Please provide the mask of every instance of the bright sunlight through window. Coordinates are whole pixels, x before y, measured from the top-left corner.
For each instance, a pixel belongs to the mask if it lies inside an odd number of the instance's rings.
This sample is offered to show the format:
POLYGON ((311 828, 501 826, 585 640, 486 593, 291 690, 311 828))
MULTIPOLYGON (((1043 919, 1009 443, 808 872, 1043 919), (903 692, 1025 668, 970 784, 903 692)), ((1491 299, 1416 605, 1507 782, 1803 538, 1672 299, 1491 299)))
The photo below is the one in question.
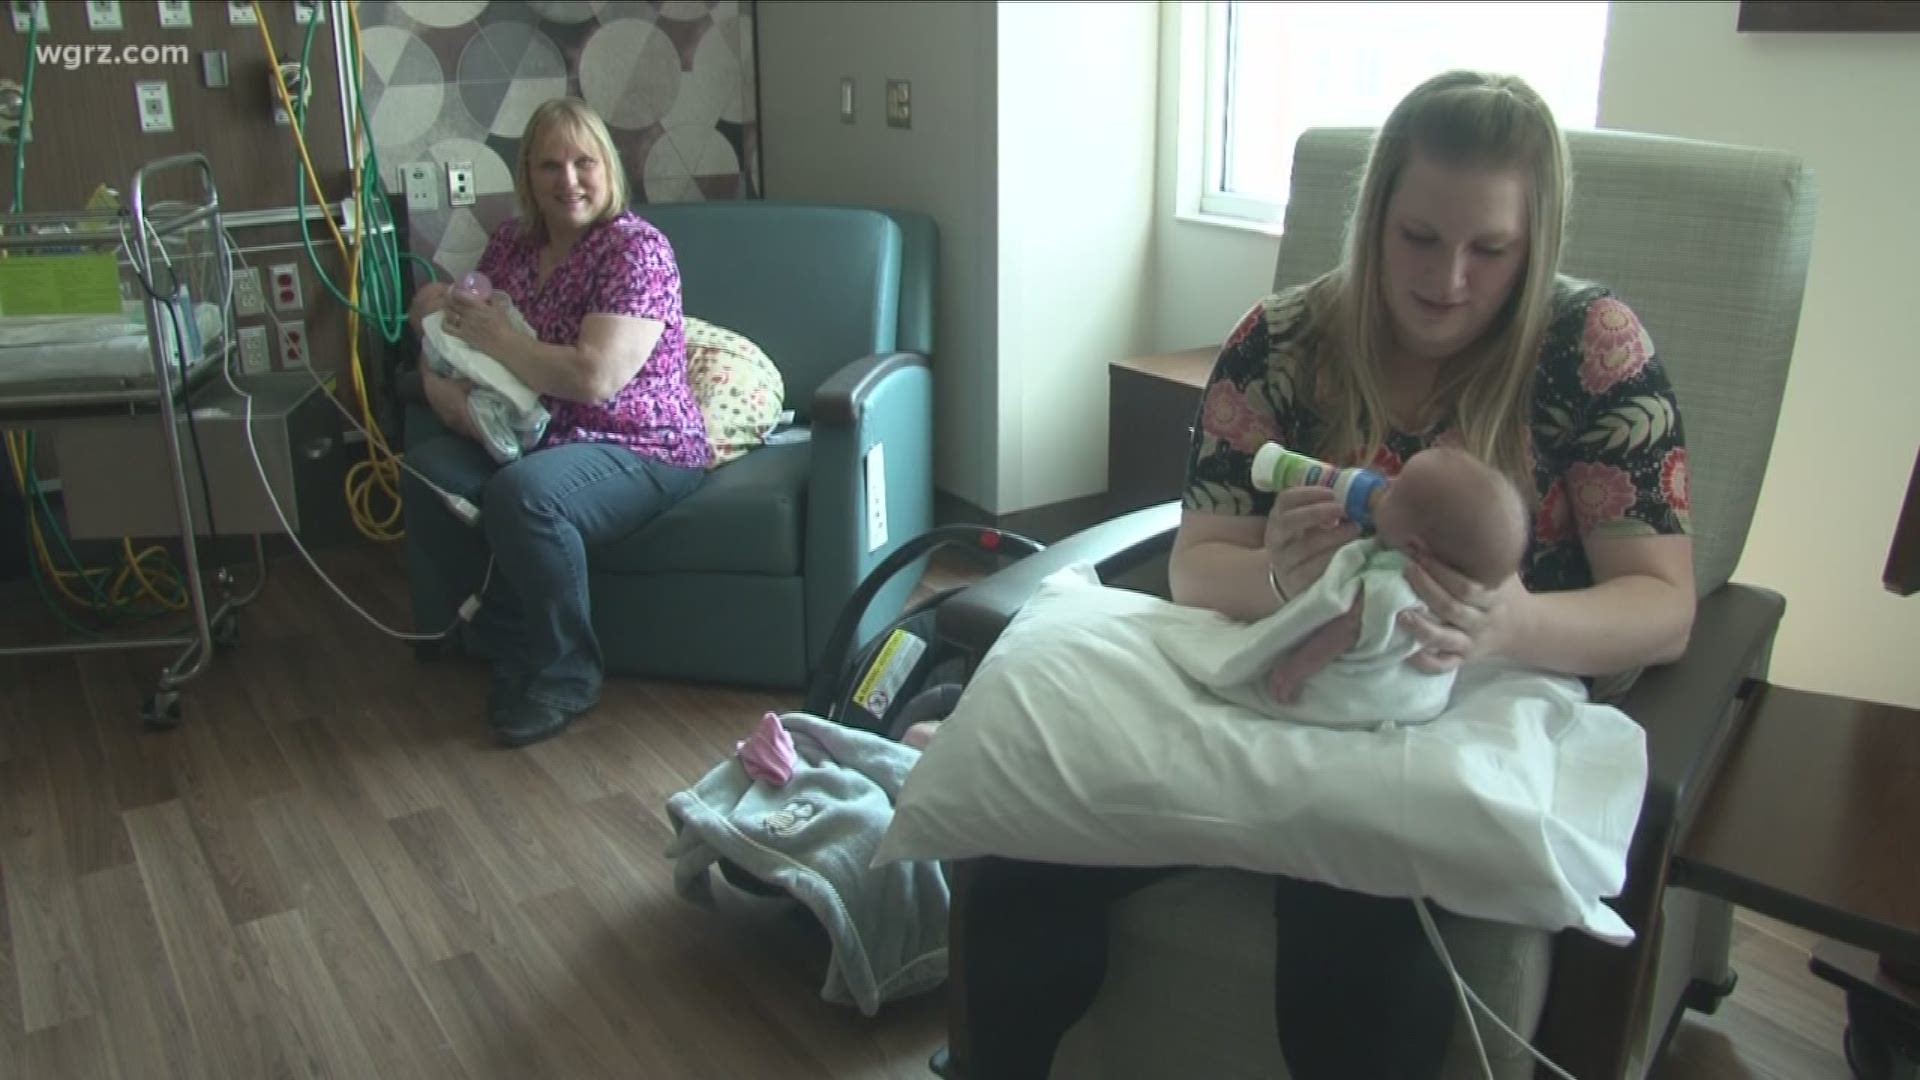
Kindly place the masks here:
POLYGON ((1305 129, 1323 126, 1378 126, 1404 94, 1433 74, 1455 67, 1512 73, 1526 79, 1545 99, 1564 129, 1595 126, 1608 4, 1603 2, 1232 2, 1209 4, 1206 165, 1202 211, 1270 223, 1281 219, 1295 143, 1305 129))

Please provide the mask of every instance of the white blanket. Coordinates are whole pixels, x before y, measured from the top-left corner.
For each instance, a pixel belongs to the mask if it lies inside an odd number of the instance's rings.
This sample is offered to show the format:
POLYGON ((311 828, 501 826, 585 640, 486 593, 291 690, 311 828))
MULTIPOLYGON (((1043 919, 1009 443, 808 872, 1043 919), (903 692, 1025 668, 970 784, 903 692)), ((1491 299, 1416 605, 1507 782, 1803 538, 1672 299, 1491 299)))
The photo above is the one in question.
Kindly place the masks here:
POLYGON ((1214 693, 1185 674, 1157 646, 1170 636, 1216 634, 1221 616, 1098 583, 1084 567, 1050 577, 989 651, 954 711, 909 776, 876 859, 954 859, 988 855, 1086 865, 1221 866, 1294 876, 1381 896, 1422 896, 1456 913, 1554 930, 1577 928, 1609 942, 1629 942, 1633 932, 1601 899, 1619 894, 1646 778, 1643 732, 1618 709, 1592 704, 1578 680, 1486 665, 1461 671, 1445 712, 1429 723, 1346 730, 1277 720, 1214 693))
MULTIPOLYGON (((500 362, 444 330, 444 311, 435 311, 422 319, 424 346, 470 382, 501 394, 512 404, 517 414, 524 415, 541 405, 539 395, 500 362)), ((536 336, 521 314, 509 303, 503 307, 510 324, 518 331, 530 337, 536 336)))
POLYGON ((1438 717, 1448 705, 1455 677, 1453 673, 1425 674, 1405 663, 1420 648, 1416 639, 1398 623, 1400 612, 1424 606, 1404 576, 1405 560, 1373 539, 1350 542, 1336 553, 1328 569, 1313 586, 1266 619, 1248 625, 1221 617, 1194 624, 1192 620, 1166 621, 1157 637, 1158 647, 1179 670, 1227 700, 1277 718, 1331 727, 1374 727, 1384 723, 1423 723, 1438 717), (1305 682, 1295 703, 1281 704, 1270 697, 1267 676, 1276 662, 1324 625, 1349 609, 1356 596, 1364 596, 1361 633, 1355 646, 1305 682))

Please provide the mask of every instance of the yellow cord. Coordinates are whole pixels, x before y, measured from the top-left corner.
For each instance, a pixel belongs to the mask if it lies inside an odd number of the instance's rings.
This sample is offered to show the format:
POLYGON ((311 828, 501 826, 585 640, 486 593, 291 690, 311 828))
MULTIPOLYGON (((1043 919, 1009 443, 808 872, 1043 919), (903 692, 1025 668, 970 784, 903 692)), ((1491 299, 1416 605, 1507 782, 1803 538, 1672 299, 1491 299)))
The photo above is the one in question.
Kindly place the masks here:
MULTIPOLYGON (((353 257, 329 210, 322 214, 349 271, 348 293, 349 383, 367 438, 367 458, 351 466, 343 483, 350 516, 357 530, 371 541, 388 542, 402 540, 399 460, 372 413, 360 355, 358 299, 359 260, 353 257), (384 500, 384 513, 376 509, 376 500, 384 500)), ((259 1, 253 0, 257 24, 274 77, 274 86, 290 118, 296 115, 259 1)), ((328 205, 299 124, 292 124, 292 132, 304 169, 304 174, 316 201, 324 208, 328 205)), ((352 110, 351 129, 353 191, 359 193, 362 162, 362 136, 358 110, 352 110)), ((347 6, 354 42, 361 41, 357 0, 347 6)), ((364 214, 356 214, 353 250, 357 252, 364 241, 364 214)))
MULTIPOLYGON (((130 539, 122 538, 121 545, 125 561, 116 574, 111 568, 60 570, 40 526, 39 515, 29 506, 28 513, 33 553, 46 578, 65 599, 76 607, 104 614, 118 606, 124 609, 130 599, 125 594, 130 579, 139 584, 138 594, 143 595, 163 610, 177 612, 187 608, 185 585, 171 566, 164 548, 154 544, 136 553, 130 539), (93 579, 110 573, 115 575, 106 593, 107 601, 77 594, 67 583, 77 579, 88 581, 89 590, 97 593, 93 579), (160 561, 162 570, 158 581, 149 576, 145 564, 154 558, 160 561)), ((19 490, 27 491, 25 464, 26 433, 4 432, 4 439, 13 476, 19 490)))

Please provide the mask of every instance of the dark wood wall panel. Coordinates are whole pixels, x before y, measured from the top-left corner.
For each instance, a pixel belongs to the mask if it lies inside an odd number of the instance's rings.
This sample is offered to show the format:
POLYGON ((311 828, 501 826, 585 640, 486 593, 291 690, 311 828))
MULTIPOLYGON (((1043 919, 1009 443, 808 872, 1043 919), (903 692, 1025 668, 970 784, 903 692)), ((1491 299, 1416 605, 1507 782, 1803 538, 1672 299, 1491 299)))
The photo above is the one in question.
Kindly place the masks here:
MULTIPOLYGON (((162 29, 155 0, 124 0, 121 7, 124 30, 90 31, 84 2, 50 3, 49 28, 39 39, 44 46, 105 46, 117 56, 125 46, 187 46, 187 63, 39 62, 35 76, 34 139, 27 145, 26 210, 78 210, 100 182, 123 191, 139 166, 162 156, 196 150, 208 155, 227 211, 292 207, 300 167, 289 128, 276 123, 267 54, 257 26, 230 26, 226 0, 193 0, 191 29, 162 29), (143 133, 138 118, 135 83, 155 79, 168 83, 174 122, 172 133, 143 133), (209 50, 226 50, 230 83, 221 89, 206 86, 201 59, 209 50)), ((346 197, 350 181, 340 101, 337 58, 330 21, 317 34, 310 61, 314 83, 306 136, 317 174, 331 199, 346 197)), ((290 0, 273 0, 260 5, 282 60, 297 60, 305 29, 296 24, 290 0)), ((23 80, 27 40, 0 11, 0 79, 23 80)), ((10 204, 13 188, 11 145, 0 149, 0 207, 10 204)), ((158 191, 156 198, 187 198, 188 191, 158 191)))

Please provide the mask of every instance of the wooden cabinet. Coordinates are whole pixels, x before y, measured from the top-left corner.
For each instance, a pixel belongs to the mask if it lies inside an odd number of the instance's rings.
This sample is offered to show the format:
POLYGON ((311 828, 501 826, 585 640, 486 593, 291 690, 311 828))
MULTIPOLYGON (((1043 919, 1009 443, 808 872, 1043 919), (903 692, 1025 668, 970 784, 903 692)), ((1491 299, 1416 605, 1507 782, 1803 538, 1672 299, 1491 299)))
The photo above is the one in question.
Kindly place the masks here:
POLYGON ((1218 345, 1115 361, 1110 367, 1108 487, 1111 515, 1178 498, 1182 489, 1190 441, 1203 388, 1218 354, 1218 345))

